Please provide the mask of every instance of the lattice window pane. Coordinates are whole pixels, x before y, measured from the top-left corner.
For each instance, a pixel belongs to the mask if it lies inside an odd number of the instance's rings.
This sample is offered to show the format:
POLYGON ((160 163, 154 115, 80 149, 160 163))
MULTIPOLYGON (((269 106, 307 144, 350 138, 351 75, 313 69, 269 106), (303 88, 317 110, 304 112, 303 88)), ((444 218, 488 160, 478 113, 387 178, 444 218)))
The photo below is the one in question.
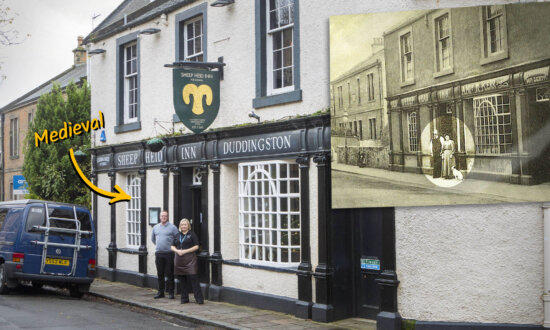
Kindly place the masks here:
POLYGON ((473 102, 475 117, 475 132, 476 152, 480 154, 505 154, 511 152, 512 142, 512 133, 510 108, 508 95, 500 95, 494 95, 474 98, 473 102))
POLYGON ((409 144, 409 151, 414 152, 418 151, 417 130, 417 117, 416 112, 410 112, 408 116, 408 122, 409 144))
POLYGON ((132 197, 128 205, 126 212, 127 234, 127 245, 130 247, 139 247, 141 238, 141 180, 136 174, 132 174, 127 176, 126 192, 132 197))

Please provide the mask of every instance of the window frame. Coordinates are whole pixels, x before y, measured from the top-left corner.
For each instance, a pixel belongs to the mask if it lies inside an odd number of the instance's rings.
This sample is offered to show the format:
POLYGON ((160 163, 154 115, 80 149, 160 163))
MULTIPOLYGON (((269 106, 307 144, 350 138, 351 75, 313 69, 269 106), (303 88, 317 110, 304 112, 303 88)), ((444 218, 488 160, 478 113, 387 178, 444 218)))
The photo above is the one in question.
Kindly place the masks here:
POLYGON ((361 88, 360 77, 357 77, 356 82, 357 80, 357 104, 360 105, 361 103, 361 88))
POLYGON ((480 43, 481 52, 480 65, 483 65, 509 58, 509 52, 507 30, 506 10, 507 6, 505 5, 492 5, 490 6, 480 6, 479 10, 480 14, 480 43), (501 7, 502 11, 500 25, 504 27, 500 30, 499 30, 502 34, 500 39, 502 42, 502 48, 500 51, 493 53, 490 52, 490 38, 488 26, 487 9, 492 6, 501 7))
POLYGON ((293 78, 293 86, 284 90, 275 92, 269 90, 268 85, 272 79, 272 75, 268 74, 268 70, 272 70, 272 63, 269 59, 270 41, 268 37, 268 14, 269 5, 267 0, 255 0, 255 33, 256 55, 256 93, 255 97, 252 101, 253 108, 260 108, 301 101, 302 95, 300 77, 300 29, 299 0, 293 0, 293 11, 292 38, 293 78))
POLYGON ((205 2, 177 14, 175 18, 175 30, 176 36, 175 41, 176 45, 175 48, 176 52, 175 57, 176 62, 185 60, 186 48, 186 41, 185 24, 197 19, 202 18, 202 41, 201 45, 203 58, 202 62, 206 62, 208 58, 207 55, 207 39, 208 35, 207 22, 207 14, 208 4, 205 2))
POLYGON ((124 58, 123 62, 124 64, 124 86, 123 90, 124 98, 124 123, 133 123, 138 121, 137 112, 137 95, 139 92, 138 78, 137 63, 138 60, 137 55, 137 42, 131 42, 123 46, 124 58), (135 103, 131 103, 130 99, 130 95, 132 91, 135 93, 134 98, 135 103), (135 70, 132 70, 132 61, 136 60, 136 66, 135 70), (132 89, 131 86, 131 81, 135 81, 132 89), (128 64, 131 68, 129 73, 128 71, 128 64), (133 52, 133 50, 131 49, 135 49, 135 58, 133 52), (128 60, 128 52, 130 52, 130 57, 128 60), (134 110, 131 106, 135 106, 134 110))
POLYGON ((240 163, 238 169, 239 237, 239 262, 245 263, 278 267, 287 267, 298 266, 301 261, 301 202, 300 171, 296 162, 283 160, 264 161, 240 163), (276 252, 276 261, 266 260, 266 250, 271 254, 269 259, 273 259, 273 248, 276 252), (287 248, 288 261, 282 261, 282 252, 287 248), (287 232, 287 245, 282 242, 284 232, 287 232), (293 219, 299 219, 297 228, 292 226, 293 219), (260 200, 263 206, 261 210, 257 210, 258 200, 260 200), (282 175, 281 166, 286 167, 286 176, 282 175), (281 201, 286 199, 286 210, 283 209, 281 201), (295 166, 294 173, 298 176, 292 176, 291 166, 295 166), (262 259, 258 258, 259 254, 258 249, 262 249, 262 259), (293 253, 297 254, 298 260, 292 260, 293 253), (265 194, 265 185, 266 181, 269 193, 265 194), (255 188, 252 192, 249 188, 252 182, 255 188), (288 221, 286 227, 282 224, 283 219, 288 221), (299 238, 298 242, 293 242, 296 234, 299 238), (267 210, 264 203, 267 199, 269 206, 267 210), (275 243, 273 243, 273 232, 276 232, 275 243), (255 173, 263 174, 263 177, 256 177, 255 173), (283 182, 286 187, 286 192, 282 190, 283 182), (277 201, 273 210, 273 199, 277 201), (257 242, 261 235, 263 242, 257 242), (291 187, 297 188, 297 191, 292 191, 291 187), (292 205, 298 209, 292 211, 292 205), (255 240, 252 239, 253 234, 255 230, 255 240), (270 172, 275 166, 275 173, 270 172), (251 257, 252 251, 255 253, 253 258, 251 257), (249 208, 244 208, 246 202, 249 208), (276 224, 272 223, 275 217, 276 224), (251 219, 255 219, 261 222, 256 222, 251 219), (246 170, 246 178, 243 174, 246 170), (251 238, 247 242, 246 237, 251 238), (263 190, 258 188, 264 186, 263 190), (251 207, 255 203, 256 207, 251 207), (258 234, 262 230, 262 235, 258 234))
POLYGON ((372 72, 367 74, 367 87, 368 101, 370 102, 375 101, 375 97, 374 92, 375 89, 374 84, 374 73, 372 72))
POLYGON ((117 76, 116 125, 113 130, 117 134, 141 129, 140 104, 141 87, 140 78, 141 74, 140 65, 140 38, 138 38, 139 31, 137 31, 116 39, 116 54, 117 76), (134 43, 136 46, 136 81, 137 85, 136 100, 136 119, 126 120, 126 108, 128 99, 126 92, 126 79, 125 75, 126 71, 126 48, 134 43))
POLYGON ((454 73, 454 60, 453 45, 452 28, 452 24, 451 9, 444 9, 436 12, 433 17, 432 21, 433 25, 434 47, 434 69, 433 78, 436 78, 454 73), (448 36, 445 38, 449 40, 447 45, 449 53, 449 67, 445 68, 442 68, 443 57, 441 43, 440 33, 439 22, 444 16, 447 16, 448 36))
POLYGON ((10 159, 18 159, 19 157, 19 118, 17 117, 12 117, 14 118, 10 118, 10 159))
POLYGON ((414 46, 413 31, 412 26, 402 30, 398 33, 399 53, 400 80, 400 87, 403 87, 411 85, 415 83, 415 74, 414 51, 414 46), (409 34, 411 50, 410 49, 412 71, 410 77, 405 74, 405 65, 403 59, 405 56, 403 46, 403 37, 407 35, 409 34))
POLYGON ((407 116, 408 132, 408 138, 409 152, 418 152, 418 147, 417 122, 418 118, 417 111, 410 111, 412 112, 408 112, 407 116))
POLYGON ((374 117, 368 119, 369 123, 370 136, 369 136, 371 140, 376 140, 377 138, 377 137, 376 118, 374 117))
POLYGON ((510 101, 510 95, 502 93, 496 93, 472 98, 472 107, 474 115, 474 139, 476 154, 481 155, 508 155, 512 153, 513 141, 512 113, 510 101), (492 110, 497 107, 497 111, 489 115, 481 116, 479 111, 484 110, 478 107, 478 101, 487 101, 492 98, 497 100, 496 105, 491 104, 492 110), (506 112, 499 112, 498 109, 499 106, 506 110, 506 112), (506 136, 509 136, 509 141, 506 143, 506 136), (502 100, 499 104, 498 100, 499 96, 502 100), (486 143, 480 143, 480 141, 489 141, 486 143), (505 97, 508 103, 503 102, 505 97), (504 132, 499 131, 503 128, 504 132), (504 141, 500 140, 504 137, 504 141))
POLYGON ((136 173, 129 173, 126 177, 126 191, 131 197, 130 201, 127 203, 125 212, 126 242, 126 246, 129 248, 139 248, 141 244, 141 207, 142 209, 141 200, 141 190, 142 178, 136 173))

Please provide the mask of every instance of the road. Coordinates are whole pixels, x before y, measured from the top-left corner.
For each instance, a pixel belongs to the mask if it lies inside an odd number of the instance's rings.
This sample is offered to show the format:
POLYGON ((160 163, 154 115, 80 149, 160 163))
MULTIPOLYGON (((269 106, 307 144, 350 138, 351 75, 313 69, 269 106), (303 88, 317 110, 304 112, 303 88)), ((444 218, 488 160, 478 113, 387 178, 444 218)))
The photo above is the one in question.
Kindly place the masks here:
POLYGON ((131 329, 196 329, 200 326, 162 314, 143 309, 112 303, 96 297, 88 296, 82 299, 69 298, 68 291, 50 288, 36 289, 29 287, 21 287, 11 291, 8 295, 0 295, 0 329, 131 329))
POLYGON ((516 200, 508 198, 477 193, 466 193, 459 191, 433 186, 422 186, 407 182, 400 183, 386 179, 339 171, 332 171, 332 203, 333 207, 342 208, 355 208, 368 206, 371 207, 378 207, 391 205, 392 201, 400 206, 448 205, 459 204, 487 204, 503 202, 517 202, 516 200))

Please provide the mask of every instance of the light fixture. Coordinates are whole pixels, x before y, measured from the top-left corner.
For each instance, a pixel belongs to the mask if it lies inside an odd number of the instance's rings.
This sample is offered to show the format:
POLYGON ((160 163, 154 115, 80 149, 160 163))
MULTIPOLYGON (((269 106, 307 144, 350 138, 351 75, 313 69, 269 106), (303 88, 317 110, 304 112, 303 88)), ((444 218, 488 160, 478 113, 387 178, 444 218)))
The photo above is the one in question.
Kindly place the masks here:
POLYGON ((74 152, 74 156, 77 162, 80 163, 85 162, 87 158, 87 154, 80 150, 76 150, 78 151, 74 152))
POLYGON ((97 48, 99 49, 94 49, 90 51, 87 52, 88 55, 93 55, 105 53, 106 51, 105 49, 101 49, 97 48))
POLYGON ((216 0, 215 2, 210 5, 213 7, 223 7, 234 3, 234 0, 216 0))
POLYGON ((160 29, 156 28, 149 28, 142 30, 137 34, 150 34, 148 35, 152 34, 155 34, 161 31, 160 29))
POLYGON ((260 122, 260 116, 257 115, 254 111, 250 111, 248 115, 250 118, 254 118, 258 120, 258 125, 260 122))

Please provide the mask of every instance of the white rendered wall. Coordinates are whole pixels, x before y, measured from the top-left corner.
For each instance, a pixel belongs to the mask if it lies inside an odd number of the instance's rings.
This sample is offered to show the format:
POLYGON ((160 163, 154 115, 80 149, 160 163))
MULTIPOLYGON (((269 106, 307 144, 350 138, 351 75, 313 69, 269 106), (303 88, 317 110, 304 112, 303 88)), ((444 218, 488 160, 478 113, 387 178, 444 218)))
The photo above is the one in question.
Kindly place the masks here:
POLYGON ((235 266, 224 264, 222 274, 224 286, 249 291, 274 295, 292 298, 297 298, 297 275, 292 273, 285 273, 235 266))
MULTIPOLYGON (((97 266, 104 267, 108 267, 108 253, 107 248, 110 242, 110 207, 98 207, 97 212, 97 218, 93 220, 97 223, 97 247, 98 255, 97 266)), ((106 173, 98 174, 98 187, 102 187, 104 189, 103 187, 110 187, 110 179, 106 173)), ((109 206, 107 199, 99 196, 97 198, 98 203, 97 204, 101 206, 105 205, 109 206)))
POLYGON ((541 324, 543 317, 543 307, 541 297, 543 290, 543 215, 541 204, 515 204, 509 205, 398 208, 395 213, 396 221, 396 265, 399 282, 398 293, 399 311, 403 318, 434 321, 494 322, 498 323, 541 324))
POLYGON ((238 164, 232 164, 230 165, 222 165, 220 169, 220 214, 221 250, 222 258, 228 260, 235 259, 239 259, 239 219, 238 184, 238 164))
MULTIPOLYGON (((162 174, 159 169, 155 168, 147 171, 147 210, 151 207, 159 207, 162 212, 163 200, 163 178, 162 174)), ((146 244, 148 253, 147 264, 147 273, 156 276, 157 272, 155 262, 155 246, 151 240, 151 236, 153 227, 149 225, 148 210, 147 212, 147 217, 146 221, 147 225, 147 244, 146 244)))

